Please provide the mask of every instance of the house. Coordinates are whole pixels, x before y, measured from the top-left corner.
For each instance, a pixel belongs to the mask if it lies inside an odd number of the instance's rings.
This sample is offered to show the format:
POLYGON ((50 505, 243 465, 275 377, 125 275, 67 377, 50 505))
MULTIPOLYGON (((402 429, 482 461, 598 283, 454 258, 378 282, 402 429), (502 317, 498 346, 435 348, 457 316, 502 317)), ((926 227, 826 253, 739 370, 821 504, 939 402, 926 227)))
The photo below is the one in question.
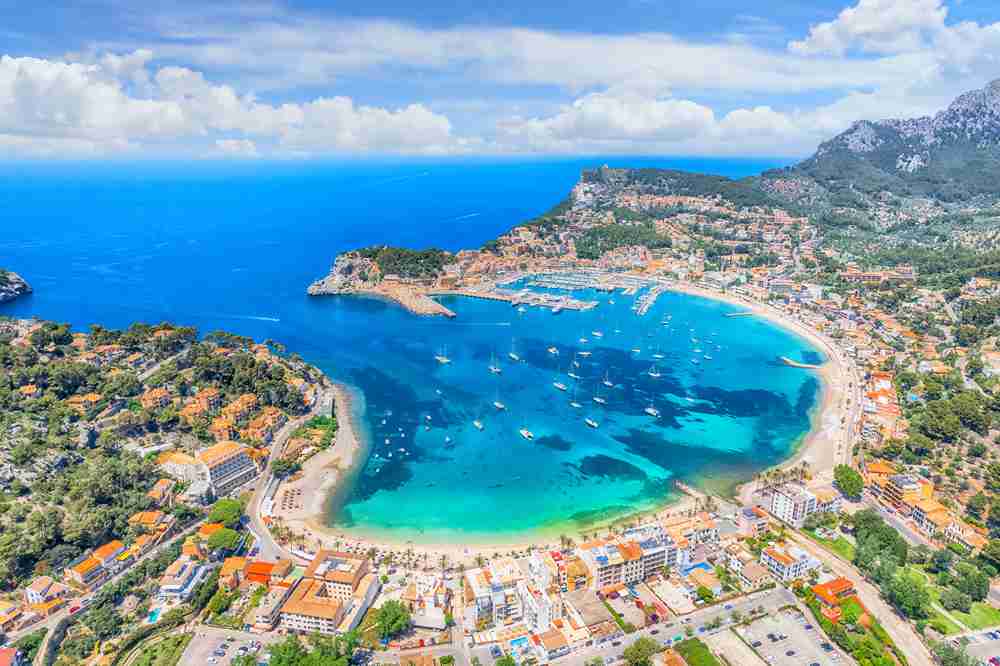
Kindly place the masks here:
POLYGON ((569 654, 570 647, 565 635, 557 629, 553 628, 543 633, 539 637, 539 642, 548 660, 553 660, 569 654))
POLYGON ((698 567, 691 570, 687 575, 687 581, 694 592, 703 587, 708 589, 713 595, 718 596, 722 593, 722 585, 718 578, 713 572, 703 568, 698 567))
POLYGON ((156 482, 147 495, 154 503, 158 507, 171 506, 173 501, 175 483, 172 479, 162 478, 156 482))
POLYGON ((247 565, 247 559, 244 557, 228 557, 224 561, 220 569, 219 578, 219 585, 224 589, 229 592, 236 590, 241 584, 244 579, 244 570, 247 565))
POLYGON ((169 391, 162 387, 156 387, 146 391, 140 396, 139 401, 143 409, 151 410, 160 409, 168 406, 171 401, 171 396, 169 391))
POLYGON ((852 597, 856 594, 852 581, 843 577, 839 577, 818 585, 811 587, 815 597, 820 604, 823 615, 832 622, 839 621, 841 614, 840 604, 846 599, 852 597))
POLYGON ((129 518, 129 525, 141 529, 144 534, 154 535, 157 540, 161 539, 171 531, 175 522, 175 517, 160 510, 151 510, 138 512, 129 518))
POLYGON ((76 585, 88 592, 107 577, 108 573, 102 565, 101 561, 92 556, 89 556, 68 567, 64 571, 64 578, 68 583, 76 585))
POLYGON ((101 399, 101 394, 91 392, 83 395, 74 395, 66 399, 66 404, 80 415, 84 415, 97 406, 101 399))
POLYGON ((27 605, 32 605, 45 604, 54 600, 63 598, 69 593, 69 589, 65 586, 53 580, 51 577, 42 575, 33 580, 31 584, 24 589, 24 600, 27 605))
POLYGON ((840 513, 842 506, 842 496, 839 491, 831 487, 816 488, 812 492, 816 499, 816 513, 840 513))
POLYGON ((769 583, 772 579, 768 570, 762 565, 757 562, 748 562, 741 570, 739 574, 739 580, 741 585, 744 590, 750 590, 757 589, 769 583))
POLYGON ((782 544, 775 544, 764 549, 761 554, 760 563, 765 566, 775 579, 786 583, 790 581, 804 577, 808 572, 820 567, 821 563, 799 547, 782 544))
POLYGON ((945 534, 957 522, 948 509, 938 501, 934 499, 921 499, 910 507, 911 517, 916 525, 924 534, 933 537, 937 534, 945 534))
POLYGON ((12 647, 4 647, 0 649, 0 666, 26 666, 27 662, 23 659, 23 654, 19 649, 12 647))
POLYGON ((158 596, 164 600, 185 601, 190 597, 198 583, 203 579, 208 570, 205 566, 185 555, 181 555, 178 559, 169 565, 159 580, 159 589, 158 596))
POLYGON ((763 534, 768 530, 769 521, 767 512, 760 507, 756 506, 743 506, 738 512, 737 521, 737 525, 740 535, 749 538, 757 538, 763 534))

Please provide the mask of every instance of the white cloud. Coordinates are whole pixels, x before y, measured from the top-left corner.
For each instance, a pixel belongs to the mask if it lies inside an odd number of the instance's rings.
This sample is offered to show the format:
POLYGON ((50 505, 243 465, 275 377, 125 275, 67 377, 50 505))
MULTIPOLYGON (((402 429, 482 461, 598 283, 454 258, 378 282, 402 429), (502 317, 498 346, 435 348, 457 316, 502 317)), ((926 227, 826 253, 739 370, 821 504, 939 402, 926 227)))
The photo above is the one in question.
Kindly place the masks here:
POLYGON ((948 10, 942 4, 941 0, 860 0, 857 5, 843 10, 835 20, 812 26, 806 39, 789 43, 789 49, 794 53, 809 55, 841 55, 853 49, 869 53, 888 54, 919 50, 926 46, 928 34, 943 30, 948 10))
POLYGON ((260 102, 252 95, 239 95, 231 86, 212 84, 198 71, 170 65, 151 72, 146 66, 153 54, 144 51, 126 55, 106 54, 89 62, 66 62, 32 58, 0 57, 0 147, 6 154, 54 155, 64 150, 67 155, 112 153, 154 142, 158 145, 226 133, 246 135, 217 141, 215 149, 243 154, 257 150, 250 137, 267 137, 294 150, 317 153, 342 152, 440 153, 463 149, 463 143, 452 140, 449 120, 416 103, 397 110, 355 105, 348 97, 320 98, 304 103, 268 104, 260 102))

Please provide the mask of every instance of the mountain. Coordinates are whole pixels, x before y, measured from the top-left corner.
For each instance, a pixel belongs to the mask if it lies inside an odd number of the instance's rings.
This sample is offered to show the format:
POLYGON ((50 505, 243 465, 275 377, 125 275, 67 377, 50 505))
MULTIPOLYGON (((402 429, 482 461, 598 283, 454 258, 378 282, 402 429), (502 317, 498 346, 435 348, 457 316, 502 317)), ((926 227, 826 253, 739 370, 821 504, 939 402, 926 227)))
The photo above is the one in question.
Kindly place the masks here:
POLYGON ((928 199, 945 207, 957 204, 975 204, 990 205, 1000 199, 1000 91, 999 79, 982 89, 968 92, 955 99, 949 107, 933 116, 875 121, 861 120, 839 135, 821 144, 813 156, 793 167, 766 173, 762 183, 763 188, 783 198, 800 202, 858 209, 877 208, 895 197, 903 199, 928 199))

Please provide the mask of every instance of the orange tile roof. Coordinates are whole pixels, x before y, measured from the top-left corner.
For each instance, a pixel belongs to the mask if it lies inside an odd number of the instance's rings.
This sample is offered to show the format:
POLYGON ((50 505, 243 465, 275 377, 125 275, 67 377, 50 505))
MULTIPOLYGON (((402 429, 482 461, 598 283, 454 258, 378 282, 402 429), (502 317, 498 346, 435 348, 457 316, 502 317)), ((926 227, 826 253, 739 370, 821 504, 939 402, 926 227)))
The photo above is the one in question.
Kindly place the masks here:
POLYGON ((198 535, 206 538, 210 536, 225 527, 222 523, 205 523, 198 529, 198 535))
POLYGON ((119 540, 114 540, 101 546, 94 550, 93 555, 101 560, 105 560, 113 556, 115 553, 124 548, 124 544, 119 540))
POLYGON ((214 467, 225 462, 234 457, 243 453, 244 447, 237 443, 232 441, 222 441, 197 453, 199 459, 210 468, 214 467))

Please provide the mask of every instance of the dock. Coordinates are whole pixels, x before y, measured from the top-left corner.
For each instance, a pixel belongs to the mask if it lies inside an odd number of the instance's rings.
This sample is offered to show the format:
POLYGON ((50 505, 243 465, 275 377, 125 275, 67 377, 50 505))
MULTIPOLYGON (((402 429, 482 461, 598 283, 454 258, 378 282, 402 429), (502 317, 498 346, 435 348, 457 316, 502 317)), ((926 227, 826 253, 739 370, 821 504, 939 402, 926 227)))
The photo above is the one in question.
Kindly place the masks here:
POLYGON ((516 291, 504 289, 481 290, 461 289, 451 289, 449 290, 436 290, 427 294, 434 296, 457 296, 502 302, 507 302, 516 307, 523 305, 535 307, 549 308, 555 313, 564 310, 571 310, 584 311, 592 309, 598 305, 598 301, 589 301, 576 299, 565 296, 534 292, 527 289, 516 291))

